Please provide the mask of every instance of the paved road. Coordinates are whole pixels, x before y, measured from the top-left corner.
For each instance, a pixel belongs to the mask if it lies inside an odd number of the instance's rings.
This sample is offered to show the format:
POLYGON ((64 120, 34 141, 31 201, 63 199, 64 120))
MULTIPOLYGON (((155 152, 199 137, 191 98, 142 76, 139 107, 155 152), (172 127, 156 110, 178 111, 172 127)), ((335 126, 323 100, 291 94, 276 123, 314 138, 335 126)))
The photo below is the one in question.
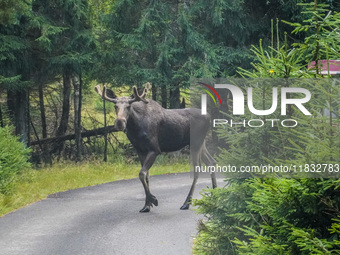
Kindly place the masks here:
MULTIPOLYGON (((184 211, 178 210, 184 201, 192 181, 189 174, 172 174, 174 175, 154 176, 150 179, 151 190, 159 202, 159 206, 152 208, 151 212, 142 214, 138 212, 144 205, 144 191, 138 179, 120 181, 106 184, 59 193, 51 195, 46 199, 19 210, 0 218, 0 255, 51 255, 56 254, 65 255, 70 254, 74 255, 87 254, 133 255, 140 254, 156 255, 169 254, 174 255, 191 254, 191 249, 193 237, 197 232, 196 228, 198 220, 202 218, 193 211, 184 211)), ((210 185, 210 178, 200 178, 195 194, 198 199, 198 191, 210 185)))

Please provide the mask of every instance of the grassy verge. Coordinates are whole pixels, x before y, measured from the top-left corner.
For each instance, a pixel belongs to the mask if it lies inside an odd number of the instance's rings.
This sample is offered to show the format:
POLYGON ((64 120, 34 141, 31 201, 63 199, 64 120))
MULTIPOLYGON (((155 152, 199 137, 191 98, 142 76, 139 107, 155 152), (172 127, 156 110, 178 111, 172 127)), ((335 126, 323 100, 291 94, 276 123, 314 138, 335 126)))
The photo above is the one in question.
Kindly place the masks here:
MULTIPOLYGON (((24 172, 15 184, 14 188, 10 194, 6 195, 0 195, 0 216, 27 205, 45 198, 49 195, 57 192, 100 184, 125 179, 137 178, 140 168, 140 164, 112 163, 104 163, 100 162, 96 163, 86 163, 76 164, 72 163, 68 164, 64 163, 60 164, 56 164, 50 167, 39 170, 30 169, 24 172)), ((187 172, 190 168, 188 163, 181 162, 169 164, 156 164, 150 171, 150 175, 157 175, 171 173, 187 172)))

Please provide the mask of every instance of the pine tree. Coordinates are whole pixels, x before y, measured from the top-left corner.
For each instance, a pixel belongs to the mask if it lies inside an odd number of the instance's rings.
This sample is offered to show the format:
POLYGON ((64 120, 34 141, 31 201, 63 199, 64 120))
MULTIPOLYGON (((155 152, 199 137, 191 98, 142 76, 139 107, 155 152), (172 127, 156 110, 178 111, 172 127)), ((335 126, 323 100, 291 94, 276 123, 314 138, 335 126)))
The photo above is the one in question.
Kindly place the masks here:
MULTIPOLYGON (((67 132, 70 109, 70 104, 71 86, 74 85, 75 107, 75 120, 74 127, 76 134, 77 160, 80 160, 80 154, 81 140, 80 136, 81 130, 81 121, 82 81, 82 76, 85 71, 89 69, 96 47, 95 41, 89 21, 87 17, 89 13, 88 0, 53 0, 47 1, 35 0, 33 3, 33 11, 38 17, 35 21, 40 33, 37 39, 38 46, 42 51, 47 64, 42 67, 43 72, 38 73, 38 77, 41 79, 40 73, 47 74, 47 81, 63 76, 63 108, 60 123, 56 133, 57 136, 63 135, 67 132)), ((56 152, 62 150, 62 143, 55 147, 56 152)))
POLYGON ((5 15, 1 17, 0 28, 0 90, 7 90, 7 103, 8 111, 16 128, 16 134, 21 136, 21 141, 27 144, 29 143, 29 89, 31 86, 30 79, 31 67, 33 63, 32 56, 33 53, 30 47, 31 41, 29 26, 29 5, 21 1, 16 2, 12 1, 6 1, 1 3, 4 8, 3 12, 8 11, 5 15))
POLYGON ((194 25, 192 17, 192 3, 186 2, 151 1, 116 1, 111 13, 106 20, 106 27, 108 38, 114 38, 115 44, 113 48, 116 52, 112 68, 112 75, 116 82, 139 85, 147 81, 153 82, 154 86, 162 88, 162 93, 165 98, 165 90, 168 89, 170 93, 170 108, 179 108, 179 90, 183 87, 188 87, 190 77, 196 73, 212 76, 216 75, 217 58, 218 48, 211 45, 205 40, 204 36, 197 31, 194 25))

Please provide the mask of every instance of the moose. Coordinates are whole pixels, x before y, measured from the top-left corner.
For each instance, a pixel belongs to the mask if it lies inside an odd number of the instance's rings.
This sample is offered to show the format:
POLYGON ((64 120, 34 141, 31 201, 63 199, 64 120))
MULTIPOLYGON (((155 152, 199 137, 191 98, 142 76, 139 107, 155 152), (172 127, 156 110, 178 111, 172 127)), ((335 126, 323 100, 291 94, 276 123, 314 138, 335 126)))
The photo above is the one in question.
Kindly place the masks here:
MULTIPOLYGON (((208 166, 216 165, 216 161, 209 153, 205 145, 205 138, 209 129, 210 115, 201 115, 201 110, 195 108, 173 109, 166 109, 159 105, 156 101, 145 98, 150 87, 148 82, 140 95, 135 85, 133 88, 133 94, 129 97, 117 97, 113 91, 104 86, 102 92, 99 85, 95 86, 95 90, 103 99, 115 104, 116 118, 114 125, 117 131, 124 131, 137 153, 142 166, 139 174, 139 178, 143 185, 146 196, 145 205, 139 212, 149 212, 153 205, 158 206, 158 201, 154 195, 150 192, 149 183, 149 171, 158 155, 163 152, 170 152, 177 151, 188 145, 190 145, 193 166, 197 166, 201 164, 201 160, 208 166), (190 132, 196 140, 190 142, 190 132)), ((199 173, 195 171, 192 185, 185 201, 180 209, 185 210, 189 208, 199 173)), ((217 187, 215 173, 211 174, 213 188, 217 187)))

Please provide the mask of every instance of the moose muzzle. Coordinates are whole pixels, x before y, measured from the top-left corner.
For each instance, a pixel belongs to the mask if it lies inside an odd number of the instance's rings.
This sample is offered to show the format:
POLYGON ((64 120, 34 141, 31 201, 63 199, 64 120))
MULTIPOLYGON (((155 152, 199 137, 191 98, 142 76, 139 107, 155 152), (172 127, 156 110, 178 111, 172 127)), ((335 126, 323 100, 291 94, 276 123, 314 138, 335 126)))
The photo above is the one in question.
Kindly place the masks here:
POLYGON ((115 128, 119 131, 125 131, 126 127, 126 119, 124 118, 120 118, 115 120, 115 125, 114 123, 115 128))

